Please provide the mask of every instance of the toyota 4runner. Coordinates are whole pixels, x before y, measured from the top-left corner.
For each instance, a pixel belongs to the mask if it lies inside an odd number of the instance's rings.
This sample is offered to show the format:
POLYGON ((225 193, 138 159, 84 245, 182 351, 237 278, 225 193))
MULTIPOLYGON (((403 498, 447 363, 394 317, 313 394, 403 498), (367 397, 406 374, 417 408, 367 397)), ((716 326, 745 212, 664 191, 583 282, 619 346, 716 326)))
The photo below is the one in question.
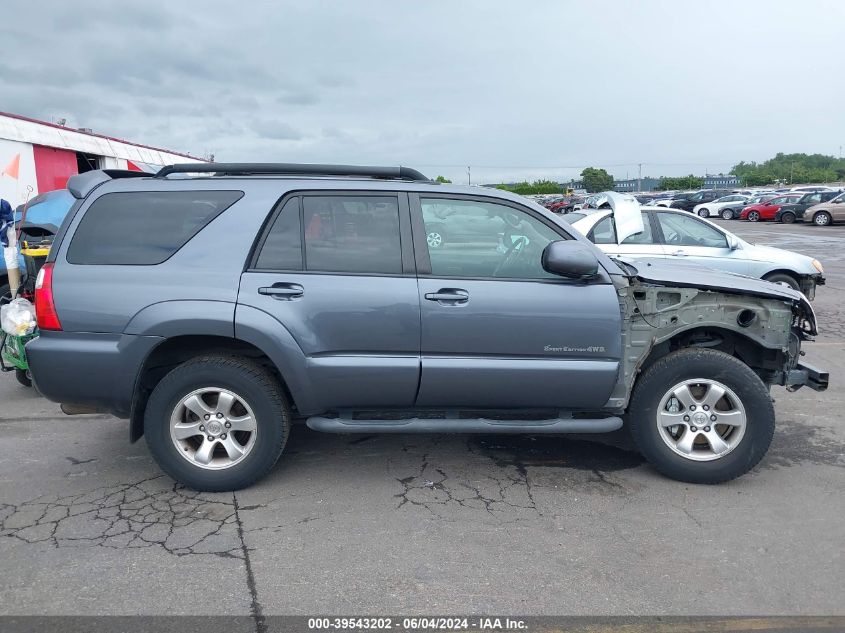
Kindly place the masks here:
MULTIPOLYGON (((799 361, 801 343, 817 333, 814 311, 802 294, 782 285, 659 260, 618 261, 607 257, 567 224, 529 200, 503 191, 433 183, 413 169, 279 164, 169 165, 153 176, 133 172, 95 171, 73 177, 67 185, 76 201, 62 225, 37 282, 36 307, 40 336, 26 346, 38 390, 70 413, 105 411, 128 420, 132 442, 143 435, 163 471, 196 490, 233 490, 264 477, 281 455, 292 424, 302 420, 314 430, 344 433, 432 432, 557 434, 610 432, 627 424, 639 449, 660 472, 686 482, 718 483, 748 472, 766 453, 776 424, 769 386, 827 388, 827 374, 799 361)), ((619 233, 635 233, 639 211, 624 213, 630 197, 610 196, 619 233)))

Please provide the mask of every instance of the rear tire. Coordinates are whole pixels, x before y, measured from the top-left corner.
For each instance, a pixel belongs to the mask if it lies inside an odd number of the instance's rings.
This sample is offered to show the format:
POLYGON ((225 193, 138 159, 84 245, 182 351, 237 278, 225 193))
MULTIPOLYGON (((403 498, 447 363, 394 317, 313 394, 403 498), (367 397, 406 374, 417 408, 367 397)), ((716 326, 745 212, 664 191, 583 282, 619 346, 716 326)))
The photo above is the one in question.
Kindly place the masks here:
MULTIPOLYGON (((265 476, 275 464, 286 443, 291 423, 290 407, 278 380, 267 369, 246 358, 229 356, 202 356, 186 362, 169 372, 156 386, 147 403, 144 422, 145 438, 152 454, 161 468, 175 480, 195 490, 208 491, 232 491, 246 487, 265 476), (193 394, 201 391, 212 393, 216 390, 234 396, 244 408, 236 412, 232 406, 223 417, 214 413, 215 402, 204 401, 211 419, 204 431, 179 442, 175 437, 174 428, 183 428, 202 423, 202 417, 191 414, 197 407, 187 407, 183 402, 193 394), (207 467, 200 466, 198 456, 209 434, 215 432, 211 462, 206 461, 207 467), (232 458, 226 443, 228 430, 229 445, 235 441, 246 446, 241 457, 232 458), (251 419, 254 431, 236 431, 239 420, 251 419), (215 418, 221 418, 213 430, 215 418)), ((222 396, 216 406, 221 409, 222 396)))
POLYGON ((701 348, 689 348, 674 352, 658 360, 642 374, 635 387, 628 411, 628 422, 634 441, 647 460, 661 473, 676 480, 699 484, 715 484, 731 480, 747 472, 757 465, 769 448, 775 428, 775 414, 768 388, 752 370, 739 360, 721 351, 701 348), (700 385, 706 386, 702 398, 692 395, 690 408, 677 399, 675 409, 661 409, 662 402, 672 405, 673 390, 692 394, 700 385), (722 398, 704 409, 704 403, 717 394, 724 389, 722 398), (678 424, 670 427, 665 426, 668 416, 677 416, 678 424), (689 454, 677 449, 684 448, 686 433, 693 439, 685 444, 689 454), (718 423, 719 419, 730 420, 725 424, 718 423), (673 439, 672 433, 678 434, 680 439, 673 439), (712 416, 718 417, 716 422, 710 422, 712 416), (689 417, 689 422, 683 422, 683 416, 689 417), (735 426, 741 418, 742 426, 735 426))
POLYGON ((785 285, 795 290, 800 291, 800 284, 795 278, 788 274, 784 273, 775 273, 764 277, 763 279, 772 283, 776 283, 785 285))
POLYGON ((828 212, 824 211, 820 211, 814 215, 813 219, 813 223, 818 226, 827 226, 831 224, 832 220, 831 216, 828 212))
POLYGON ((755 222, 759 221, 760 217, 759 212, 755 211, 751 211, 748 215, 747 219, 752 222, 755 222))
POLYGON ((703 218, 707 218, 711 215, 710 214, 709 210, 707 208, 703 208, 698 210, 698 216, 703 218))
POLYGON ((735 216, 733 210, 731 209, 724 209, 721 213, 721 215, 722 219, 727 220, 733 220, 735 216))
POLYGON ((786 212, 782 214, 780 219, 782 223, 787 224, 791 224, 795 222, 796 218, 795 214, 791 212, 786 212))

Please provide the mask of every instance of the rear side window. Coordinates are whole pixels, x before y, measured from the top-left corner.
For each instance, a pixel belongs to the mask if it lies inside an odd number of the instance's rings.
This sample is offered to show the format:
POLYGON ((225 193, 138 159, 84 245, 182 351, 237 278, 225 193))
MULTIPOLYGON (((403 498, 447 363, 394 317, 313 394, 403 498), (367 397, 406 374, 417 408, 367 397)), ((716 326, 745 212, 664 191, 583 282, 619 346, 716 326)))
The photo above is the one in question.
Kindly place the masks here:
POLYGON ((302 270, 302 257, 300 207, 300 197, 294 197, 287 201, 275 220, 263 244, 255 266, 257 269, 274 270, 302 270))
POLYGON ((308 271, 397 274, 402 274, 401 248, 398 201, 395 196, 304 196, 302 217, 305 247, 305 266, 308 271))
POLYGON ((67 252, 67 262, 74 264, 97 265, 153 265, 162 263, 174 254, 210 222, 244 195, 242 191, 179 191, 175 192, 131 192, 106 194, 94 201, 78 225, 67 252))

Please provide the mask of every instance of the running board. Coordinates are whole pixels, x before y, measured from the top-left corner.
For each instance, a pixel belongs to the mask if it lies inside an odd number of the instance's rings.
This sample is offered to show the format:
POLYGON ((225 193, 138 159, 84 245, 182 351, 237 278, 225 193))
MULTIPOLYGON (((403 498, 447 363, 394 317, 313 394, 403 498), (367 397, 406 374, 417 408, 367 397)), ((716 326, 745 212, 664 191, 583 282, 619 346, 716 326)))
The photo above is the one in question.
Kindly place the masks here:
POLYGON ((306 420, 307 426, 316 431, 332 433, 468 433, 491 434, 530 434, 603 433, 615 431, 623 426, 622 418, 610 417, 591 419, 559 418, 540 420, 498 420, 482 418, 468 419, 444 418, 446 419, 414 418, 394 420, 360 419, 313 416, 306 420))

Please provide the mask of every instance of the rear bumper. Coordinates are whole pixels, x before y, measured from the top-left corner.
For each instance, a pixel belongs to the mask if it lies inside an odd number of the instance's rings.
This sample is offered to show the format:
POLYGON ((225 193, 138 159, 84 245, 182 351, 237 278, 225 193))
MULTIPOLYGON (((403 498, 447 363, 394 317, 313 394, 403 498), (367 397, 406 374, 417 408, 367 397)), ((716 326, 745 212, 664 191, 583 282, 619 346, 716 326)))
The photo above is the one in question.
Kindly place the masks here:
POLYGON ((78 333, 45 331, 25 346, 34 383, 40 392, 48 399, 60 403, 84 406, 108 411, 118 417, 129 417, 137 373, 149 353, 162 339, 158 337, 100 333, 78 333))
POLYGON ((829 373, 806 363, 799 362, 794 369, 788 372, 786 380, 786 387, 791 390, 797 390, 803 386, 807 386, 816 391, 824 391, 827 389, 829 380, 829 373))

